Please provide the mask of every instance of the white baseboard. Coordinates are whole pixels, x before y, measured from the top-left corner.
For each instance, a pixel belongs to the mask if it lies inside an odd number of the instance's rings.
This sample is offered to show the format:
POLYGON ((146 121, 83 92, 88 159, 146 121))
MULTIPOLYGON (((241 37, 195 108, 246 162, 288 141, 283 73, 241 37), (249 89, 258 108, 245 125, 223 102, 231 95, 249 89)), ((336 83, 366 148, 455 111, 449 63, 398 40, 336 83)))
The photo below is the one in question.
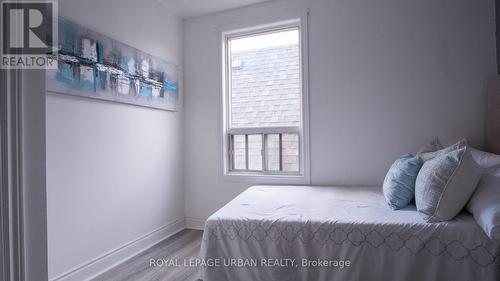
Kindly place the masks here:
POLYGON ((50 281, 75 281, 88 280, 93 278, 113 267, 132 257, 146 249, 171 236, 185 228, 185 223, 184 219, 178 219, 136 239, 122 246, 108 252, 74 268, 56 277, 50 278, 50 281))
POLYGON ((189 217, 185 217, 185 222, 186 228, 192 229, 203 230, 204 228, 205 223, 206 219, 196 218, 189 217))

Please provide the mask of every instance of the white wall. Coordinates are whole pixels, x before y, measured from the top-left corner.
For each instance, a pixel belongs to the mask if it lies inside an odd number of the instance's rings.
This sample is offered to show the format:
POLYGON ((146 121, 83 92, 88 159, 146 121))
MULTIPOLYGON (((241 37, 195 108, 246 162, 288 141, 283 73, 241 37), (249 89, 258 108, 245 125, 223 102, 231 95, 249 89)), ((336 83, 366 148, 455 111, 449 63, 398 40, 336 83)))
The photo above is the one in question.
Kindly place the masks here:
POLYGON ((311 183, 315 185, 380 185, 391 162, 400 155, 412 151, 434 136, 438 136, 445 142, 450 143, 465 135, 473 145, 481 147, 485 144, 486 82, 495 75, 495 46, 494 1, 450 0, 378 0, 374 1, 350 0, 290 0, 275 1, 188 20, 184 24, 185 130, 185 180, 186 218, 204 219, 247 187, 246 183, 222 182, 218 176, 218 153, 220 96, 219 65, 218 61, 219 29, 239 22, 260 19, 282 13, 310 8, 309 27, 311 166, 311 183))
MULTIPOLYGON (((184 205, 182 184, 182 105, 178 113, 48 93, 46 102, 48 217, 48 243, 49 277, 54 278, 89 261, 170 223, 184 219, 184 205)), ((149 53, 180 65, 182 55, 181 42, 182 22, 176 17, 167 14, 167 10, 155 1, 114 0, 100 1, 59 0, 60 15, 82 25, 149 53)))

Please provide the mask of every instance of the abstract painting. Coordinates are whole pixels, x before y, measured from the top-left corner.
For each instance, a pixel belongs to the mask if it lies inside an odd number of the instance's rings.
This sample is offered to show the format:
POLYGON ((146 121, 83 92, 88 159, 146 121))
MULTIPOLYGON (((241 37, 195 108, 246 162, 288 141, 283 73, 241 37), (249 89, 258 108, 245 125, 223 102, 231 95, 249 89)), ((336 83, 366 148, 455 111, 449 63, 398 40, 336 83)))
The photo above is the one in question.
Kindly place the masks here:
POLYGON ((101 34, 88 29, 60 17, 59 22, 59 50, 56 56, 58 67, 54 70, 47 70, 47 91, 52 92, 86 97, 131 104, 173 111, 177 111, 178 95, 178 77, 177 66, 101 34))

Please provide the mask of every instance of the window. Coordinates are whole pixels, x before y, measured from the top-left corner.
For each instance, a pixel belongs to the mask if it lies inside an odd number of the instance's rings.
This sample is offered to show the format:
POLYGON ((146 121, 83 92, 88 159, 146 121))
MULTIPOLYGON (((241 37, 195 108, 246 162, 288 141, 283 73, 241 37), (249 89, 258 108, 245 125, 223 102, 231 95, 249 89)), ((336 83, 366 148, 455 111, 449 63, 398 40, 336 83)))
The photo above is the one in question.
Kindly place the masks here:
POLYGON ((226 175, 269 175, 303 177, 305 170, 305 143, 304 124, 305 116, 303 60, 301 21, 297 20, 282 24, 278 24, 264 28, 258 28, 237 32, 228 32, 223 35, 224 45, 223 51, 224 67, 223 71, 224 89, 224 159, 226 175))

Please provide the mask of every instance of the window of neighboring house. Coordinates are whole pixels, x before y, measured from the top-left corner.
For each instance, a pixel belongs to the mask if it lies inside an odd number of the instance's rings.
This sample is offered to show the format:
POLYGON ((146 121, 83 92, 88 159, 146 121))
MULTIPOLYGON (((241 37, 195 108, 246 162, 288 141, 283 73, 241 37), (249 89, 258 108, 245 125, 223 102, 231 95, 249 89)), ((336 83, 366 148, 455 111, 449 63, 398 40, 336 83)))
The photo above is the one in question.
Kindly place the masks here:
POLYGON ((304 101, 302 43, 300 20, 291 23, 268 28, 235 33, 224 33, 224 119, 224 142, 225 174, 281 175, 303 176, 305 168, 304 121, 304 101))

